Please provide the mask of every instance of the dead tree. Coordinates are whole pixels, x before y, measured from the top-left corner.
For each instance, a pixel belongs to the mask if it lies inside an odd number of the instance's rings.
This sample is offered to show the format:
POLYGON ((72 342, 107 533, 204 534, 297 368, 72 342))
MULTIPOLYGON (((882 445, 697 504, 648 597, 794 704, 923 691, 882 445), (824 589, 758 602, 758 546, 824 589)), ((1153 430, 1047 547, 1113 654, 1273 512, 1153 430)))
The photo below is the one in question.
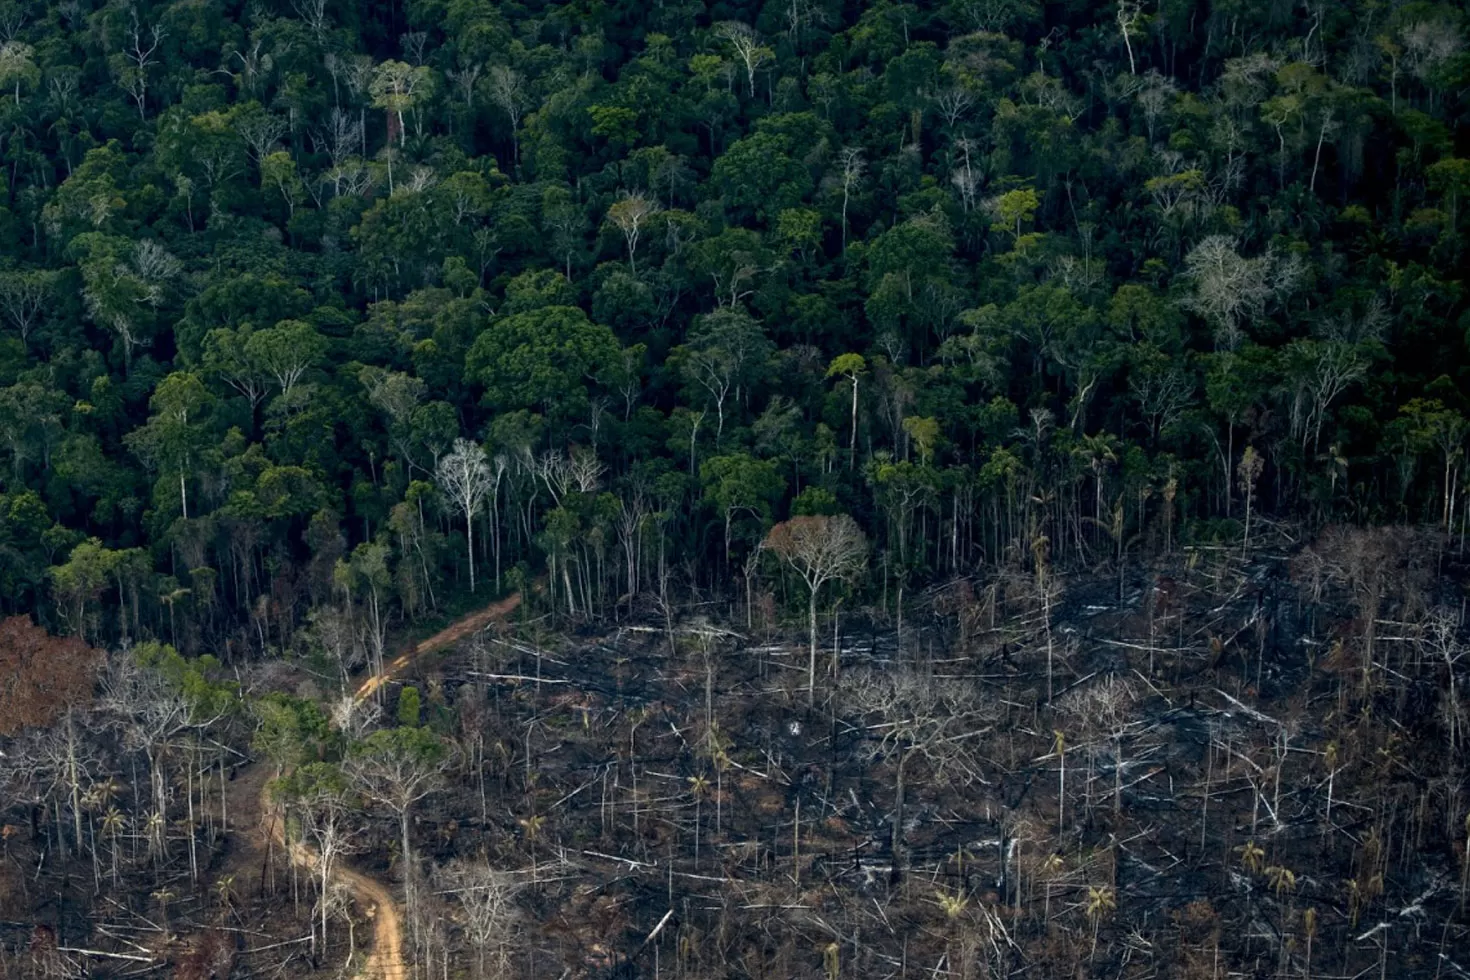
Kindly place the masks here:
POLYGON ((325 763, 311 763, 295 770, 282 781, 280 788, 291 800, 300 818, 303 832, 314 844, 316 853, 313 869, 319 882, 318 905, 321 949, 325 950, 327 943, 328 920, 335 903, 331 880, 337 860, 351 851, 353 833, 347 822, 351 814, 350 784, 339 767, 325 763))
POLYGON ((1110 676, 1068 693, 1058 704, 1058 711, 1076 716, 1081 724, 1108 738, 1112 742, 1114 779, 1113 794, 1113 807, 1115 815, 1121 811, 1123 759, 1123 740, 1133 720, 1133 708, 1138 699, 1137 687, 1133 682, 1114 676, 1110 676))
POLYGON ((76 637, 54 637, 22 615, 0 619, 0 736, 14 735, 24 728, 49 726, 71 707, 90 701, 103 655, 76 637))
POLYGON ((518 924, 518 912, 514 903, 517 885, 510 875, 496 870, 486 862, 457 859, 445 866, 440 875, 445 893, 451 895, 460 906, 462 913, 461 922, 468 942, 474 948, 477 959, 477 976, 504 976, 509 969, 514 937, 518 924))
POLYGON ((912 668, 892 670, 866 669, 855 673, 843 683, 842 701, 854 715, 882 719, 867 726, 869 753, 894 763, 895 807, 890 828, 895 873, 900 867, 906 790, 910 766, 918 761, 928 767, 930 785, 965 784, 981 780, 981 764, 977 749, 978 736, 990 729, 978 727, 982 704, 974 688, 969 683, 932 677, 912 668))

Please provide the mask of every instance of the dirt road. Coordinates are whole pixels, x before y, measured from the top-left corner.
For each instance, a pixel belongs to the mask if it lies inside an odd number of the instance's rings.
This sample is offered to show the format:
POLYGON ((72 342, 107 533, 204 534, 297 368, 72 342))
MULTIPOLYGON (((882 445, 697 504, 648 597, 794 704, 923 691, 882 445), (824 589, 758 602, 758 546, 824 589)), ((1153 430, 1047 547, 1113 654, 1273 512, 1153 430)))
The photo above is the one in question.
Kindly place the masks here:
POLYGON ((355 692, 355 698, 359 701, 365 700, 415 660, 423 655, 448 647, 512 612, 518 607, 521 601, 521 594, 517 592, 500 601, 456 621, 441 631, 420 642, 411 650, 399 656, 387 664, 382 675, 367 678, 355 692))
MULTIPOLYGON (((358 975, 362 980, 407 980, 408 974, 403 955, 403 934, 402 917, 389 889, 370 877, 339 865, 332 873, 335 879, 347 885, 359 907, 373 919, 373 950, 358 975)), ((421 656, 448 647, 516 609, 521 601, 521 594, 515 594, 460 619, 387 664, 382 674, 366 679, 353 695, 359 701, 365 700, 421 656)), ((269 803, 267 782, 261 789, 260 812, 268 815, 269 834, 276 844, 285 848, 284 821, 269 803)), ((290 861, 309 870, 316 867, 317 854, 303 842, 295 842, 289 850, 290 861)))

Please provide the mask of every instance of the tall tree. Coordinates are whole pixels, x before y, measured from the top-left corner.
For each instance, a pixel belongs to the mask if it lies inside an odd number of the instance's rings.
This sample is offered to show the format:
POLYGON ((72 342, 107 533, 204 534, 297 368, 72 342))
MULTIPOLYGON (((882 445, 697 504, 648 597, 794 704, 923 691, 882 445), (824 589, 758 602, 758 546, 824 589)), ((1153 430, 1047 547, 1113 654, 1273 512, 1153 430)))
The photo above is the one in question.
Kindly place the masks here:
POLYGON ((417 932, 418 915, 416 878, 418 873, 412 846, 411 813, 416 804, 439 789, 448 761, 444 743, 426 728, 398 727, 375 731, 354 747, 344 762, 345 770, 364 796, 388 808, 398 818, 406 908, 417 932))
POLYGON ((458 437, 450 452, 440 458, 436 472, 440 489, 460 510, 466 522, 466 539, 471 591, 475 591, 475 577, 473 523, 474 516, 482 506, 486 497, 495 487, 496 479, 483 448, 470 440, 458 437))
POLYGON ((818 596, 822 586, 831 581, 855 577, 863 569, 868 549, 867 539, 857 524, 848 514, 834 516, 818 515, 794 517, 773 527, 765 538, 764 547, 797 572, 808 588, 809 661, 808 668, 808 702, 813 704, 816 678, 818 596))

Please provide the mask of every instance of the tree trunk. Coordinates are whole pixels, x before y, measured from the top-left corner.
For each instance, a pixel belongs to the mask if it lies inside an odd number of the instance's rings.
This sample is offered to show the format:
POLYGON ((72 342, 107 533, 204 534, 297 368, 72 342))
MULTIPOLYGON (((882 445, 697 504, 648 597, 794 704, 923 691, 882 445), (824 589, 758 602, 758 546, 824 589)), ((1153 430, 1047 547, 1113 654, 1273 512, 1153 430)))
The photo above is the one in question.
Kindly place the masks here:
POLYGON ((813 586, 809 592, 809 656, 808 699, 809 707, 814 703, 815 676, 817 649, 817 594, 819 586, 813 586))
POLYGON ((466 514, 466 538, 469 567, 470 586, 473 594, 476 590, 473 535, 472 529, 473 525, 473 513, 467 509, 466 514))
POLYGON ((898 871, 901 863, 900 856, 904 818, 905 792, 905 771, 911 750, 904 749, 897 767, 894 816, 891 831, 891 847, 894 873, 898 871))
POLYGON ((418 935, 418 922, 414 907, 413 876, 415 871, 412 858, 410 834, 409 807, 404 807, 400 812, 401 855, 403 862, 403 874, 405 905, 405 911, 414 931, 413 948, 417 949, 418 935))

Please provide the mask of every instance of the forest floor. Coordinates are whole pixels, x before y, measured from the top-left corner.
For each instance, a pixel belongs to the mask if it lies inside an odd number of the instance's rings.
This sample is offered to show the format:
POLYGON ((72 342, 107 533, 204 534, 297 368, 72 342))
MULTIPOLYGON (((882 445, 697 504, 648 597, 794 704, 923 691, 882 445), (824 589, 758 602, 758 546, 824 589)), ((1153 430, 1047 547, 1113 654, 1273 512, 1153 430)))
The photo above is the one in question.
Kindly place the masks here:
MULTIPOLYGON (((260 854, 260 849, 285 848, 292 864, 307 870, 314 869, 318 855, 307 845, 299 841, 286 848, 283 816, 269 799, 270 775, 267 766, 258 760, 242 769, 231 786, 231 811, 234 824, 243 828, 257 828, 246 837, 255 853, 243 855, 244 859, 263 858, 262 875, 269 856, 260 854)), ((339 865, 333 876, 351 893, 356 904, 371 919, 373 927, 372 950, 358 976, 367 980, 405 980, 407 973, 404 965, 402 916, 388 886, 369 876, 339 865)), ((382 673, 366 678, 353 694, 358 702, 364 701, 423 656, 445 649, 515 611, 522 599, 519 592, 462 617, 388 663, 382 673)))

